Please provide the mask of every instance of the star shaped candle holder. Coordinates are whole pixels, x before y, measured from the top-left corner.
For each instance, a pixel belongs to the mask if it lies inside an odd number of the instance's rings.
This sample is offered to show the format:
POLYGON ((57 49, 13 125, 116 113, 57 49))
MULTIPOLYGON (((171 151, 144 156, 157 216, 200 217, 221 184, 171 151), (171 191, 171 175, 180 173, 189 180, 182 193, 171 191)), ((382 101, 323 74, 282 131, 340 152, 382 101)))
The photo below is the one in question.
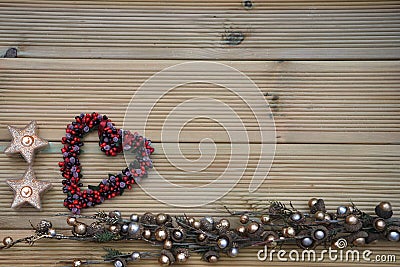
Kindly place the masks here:
POLYGON ((37 125, 36 121, 32 121, 23 129, 18 129, 8 125, 8 129, 12 137, 12 141, 8 147, 3 151, 7 154, 11 154, 20 153, 26 161, 30 164, 32 163, 34 159, 35 151, 48 145, 48 142, 37 135, 37 125))
POLYGON ((6 180, 7 184, 13 189, 14 193, 14 200, 10 208, 18 208, 27 203, 40 210, 41 208, 41 202, 40 197, 43 193, 51 188, 53 184, 46 182, 40 181, 36 179, 34 172, 31 166, 29 166, 21 180, 6 180))
POLYGON ((16 180, 6 180, 7 184, 14 190, 14 200, 11 206, 13 208, 18 208, 27 203, 40 210, 41 208, 41 202, 40 198, 43 193, 52 187, 51 183, 40 181, 36 179, 32 166, 36 150, 48 145, 48 142, 37 135, 37 125, 36 121, 32 121, 23 129, 18 129, 8 125, 8 129, 12 137, 12 140, 9 146, 3 151, 7 154, 11 154, 20 153, 29 165, 22 179, 16 180))

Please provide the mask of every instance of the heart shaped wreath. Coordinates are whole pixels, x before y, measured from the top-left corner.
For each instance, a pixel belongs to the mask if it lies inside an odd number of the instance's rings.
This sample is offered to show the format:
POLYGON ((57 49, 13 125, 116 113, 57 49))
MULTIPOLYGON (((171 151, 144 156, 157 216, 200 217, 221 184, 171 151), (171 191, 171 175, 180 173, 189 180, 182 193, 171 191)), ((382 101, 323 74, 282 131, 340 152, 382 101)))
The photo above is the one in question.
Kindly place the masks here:
POLYGON ((75 214, 79 214, 81 209, 90 207, 103 203, 106 199, 110 199, 122 194, 126 188, 131 189, 133 184, 142 178, 147 177, 148 169, 152 167, 152 162, 149 156, 155 151, 151 145, 151 141, 142 136, 137 133, 132 134, 130 131, 117 129, 107 116, 94 112, 91 114, 81 114, 75 117, 75 121, 67 125, 66 134, 62 139, 64 146, 61 150, 64 160, 59 163, 60 170, 64 179, 62 182, 63 186, 63 191, 67 196, 64 201, 64 205, 75 214), (101 150, 108 156, 115 156, 125 150, 129 151, 135 155, 135 160, 129 164, 129 166, 116 175, 109 174, 107 179, 103 179, 97 186, 93 186, 89 185, 87 190, 82 190, 83 184, 81 183, 82 175, 81 171, 82 169, 79 157, 83 143, 82 138, 96 128, 98 129, 99 143, 101 150))

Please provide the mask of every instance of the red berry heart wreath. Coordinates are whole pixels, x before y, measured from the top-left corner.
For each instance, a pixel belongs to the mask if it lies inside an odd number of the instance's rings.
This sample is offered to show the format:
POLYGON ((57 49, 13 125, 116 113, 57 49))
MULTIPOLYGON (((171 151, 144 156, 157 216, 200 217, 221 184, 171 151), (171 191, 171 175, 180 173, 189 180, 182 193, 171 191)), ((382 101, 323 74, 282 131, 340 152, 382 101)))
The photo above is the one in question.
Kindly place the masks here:
POLYGON ((147 176, 147 170, 152 167, 152 162, 148 155, 153 153, 154 149, 151 145, 151 141, 142 136, 137 133, 133 134, 126 130, 117 129, 114 125, 108 118, 97 113, 83 114, 75 117, 75 121, 67 125, 66 136, 61 139, 64 146, 61 150, 64 160, 58 163, 64 179, 62 182, 63 186, 63 192, 67 194, 67 198, 64 201, 64 205, 75 214, 79 214, 81 209, 101 204, 104 200, 109 199, 122 194, 126 188, 131 189, 134 183, 142 178, 147 176), (80 190, 83 185, 80 181, 82 177, 81 166, 79 159, 81 148, 84 144, 81 139, 95 128, 98 128, 99 141, 99 145, 102 151, 108 156, 115 156, 124 150, 128 150, 136 155, 136 159, 126 168, 120 173, 115 175, 109 174, 107 179, 102 180, 98 186, 88 186, 87 190, 80 190))

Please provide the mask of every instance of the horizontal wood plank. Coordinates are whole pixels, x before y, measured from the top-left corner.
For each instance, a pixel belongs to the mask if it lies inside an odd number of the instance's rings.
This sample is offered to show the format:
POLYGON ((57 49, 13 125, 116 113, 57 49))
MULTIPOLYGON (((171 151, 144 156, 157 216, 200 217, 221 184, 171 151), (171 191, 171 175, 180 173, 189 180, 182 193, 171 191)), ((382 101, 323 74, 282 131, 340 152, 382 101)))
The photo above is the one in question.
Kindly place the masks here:
POLYGON ((400 21, 398 15, 400 7, 399 1, 309 1, 254 1, 253 9, 245 9, 240 1, 207 1, 200 3, 193 1, 172 1, 166 6, 156 1, 120 1, 116 2, 92 1, 81 1, 78 6, 74 1, 25 1, 0 2, 0 51, 5 52, 8 47, 16 47, 20 57, 55 58, 184 59, 274 60, 290 59, 399 59, 400 51, 400 21))
MULTIPOLYGON (((343 62, 309 61, 260 62, 256 61, 228 62, 221 61, 242 72, 254 81, 261 91, 268 103, 275 122, 277 143, 388 143, 397 144, 400 139, 400 110, 399 61, 363 61, 343 62)), ((155 73, 182 61, 165 61, 77 60, 25 59, 9 59, 0 61, 2 102, 0 109, 0 137, 2 141, 9 138, 5 125, 10 124, 21 127, 31 119, 37 119, 43 136, 52 141, 60 140, 66 126, 74 117, 82 112, 96 111, 109 115, 118 127, 122 127, 125 113, 132 97, 141 85, 155 73)), ((163 142, 174 141, 168 129, 162 132, 164 121, 177 105, 191 99, 207 96, 218 100, 229 106, 244 122, 251 143, 260 142, 258 122, 251 108, 243 101, 243 97, 257 98, 263 96, 238 96, 226 89, 202 83, 194 83, 171 90, 159 99, 150 115, 146 128, 146 133, 154 141, 159 142, 163 132, 163 142)), ((229 129, 209 119, 199 118, 187 123, 181 133, 180 141, 187 142, 209 137, 218 142, 230 142, 227 133, 241 131, 241 121, 232 120, 232 125, 229 129)), ((187 73, 180 73, 159 82, 153 90, 147 91, 138 102, 149 103, 166 81, 174 81, 185 75, 202 74, 202 70, 194 70, 187 73)), ((215 114, 223 116, 227 111, 222 107, 205 104, 202 108, 209 111, 211 119, 215 114)), ((146 115, 139 108, 134 114, 127 114, 126 125, 134 125, 136 118, 146 115)), ((178 129, 183 122, 183 116, 176 116, 171 119, 171 125, 178 129)), ((215 76, 222 80, 231 78, 220 73, 215 76)), ((234 78, 232 82, 240 86, 244 81, 234 78)))
MULTIPOLYGON (((26 169, 26 162, 19 156, 10 157, 0 152, 0 240, 6 236, 23 237, 32 233, 30 221, 35 225, 42 219, 50 219, 58 232, 70 233, 63 216, 53 216, 67 211, 62 204, 64 197, 57 162, 62 160, 60 140, 67 124, 79 113, 97 111, 108 116, 120 127, 136 130, 137 117, 147 115, 138 107, 152 102, 166 84, 192 75, 193 71, 184 71, 160 81, 133 103, 138 108, 124 117, 132 97, 149 77, 165 68, 191 60, 218 61, 239 70, 252 79, 262 92, 257 96, 246 90, 239 96, 222 87, 204 83, 192 83, 179 86, 159 98, 147 121, 146 136, 152 138, 156 151, 152 157, 155 167, 143 183, 157 186, 156 192, 172 199, 188 193, 184 190, 169 190, 155 179, 157 172, 169 181, 185 187, 201 186, 221 175, 228 166, 233 178, 241 177, 238 183, 221 199, 198 208, 177 208, 161 203, 137 187, 114 199, 83 213, 90 214, 98 210, 121 210, 124 217, 132 213, 165 212, 181 215, 228 217, 224 204, 232 210, 251 210, 264 208, 272 200, 290 202, 300 210, 306 210, 308 198, 324 197, 328 210, 334 211, 338 205, 352 202, 365 212, 373 214, 375 205, 381 201, 391 201, 395 215, 399 218, 400 108, 400 2, 396 0, 325 0, 253 0, 251 9, 244 8, 242 0, 190 1, 185 0, 157 1, 118 0, 114 1, 90 0, 0 0, 0 56, 13 47, 17 49, 18 59, 0 59, 0 151, 11 141, 6 125, 22 127, 32 119, 38 120, 40 135, 50 141, 50 146, 38 153, 34 167, 38 179, 52 182, 53 188, 42 197, 43 211, 37 211, 31 207, 11 210, 12 191, 4 181, 21 177, 26 169), (271 170, 265 158, 255 178, 262 179, 269 173, 256 192, 248 193, 259 160, 262 141, 254 112, 270 108, 276 127, 276 151, 271 170), (188 100, 205 96, 213 98, 229 106, 244 123, 248 139, 231 140, 241 133, 241 122, 228 114, 227 109, 208 103, 194 107, 190 112, 205 110, 210 112, 209 118, 195 118, 185 124, 186 114, 170 116, 176 107, 188 100), (188 175, 179 168, 183 156, 192 161, 202 156, 211 156, 210 165, 202 171, 188 175), (264 99, 269 102, 264 105, 250 107, 242 100, 264 99), (177 129, 182 126, 179 138, 163 124, 168 120, 177 129), (214 146, 199 145, 199 141, 213 139, 214 146), (224 125, 213 119, 222 117, 231 119, 224 125), (168 150, 178 142, 179 149, 168 150), (232 154, 239 156, 230 160, 232 154)), ((158 249, 143 242, 112 243, 104 244, 49 240, 41 240, 33 246, 22 244, 10 250, 0 251, 0 266, 70 266, 66 259, 99 260, 104 253, 103 246, 130 252, 136 250, 153 251, 158 249)), ((85 138, 84 152, 81 157, 85 185, 96 184, 109 173, 117 172, 126 166, 124 155, 110 158, 101 153, 97 144, 97 135, 93 133, 85 138)), ((223 257, 215 266, 287 266, 289 262, 281 262, 275 257, 273 262, 256 260, 258 248, 242 249, 238 258, 223 257)), ((397 262, 383 264, 387 266, 398 266, 400 251, 398 243, 380 241, 359 249, 370 249, 374 255, 396 255, 397 262)), ((325 261, 321 262, 292 262, 292 266, 377 266, 376 262, 325 261)), ((218 71, 215 76, 246 89, 247 83, 218 71)), ((194 253, 185 266, 211 266, 194 253)), ((148 259, 135 264, 142 266, 157 266, 157 259, 148 259)), ((206 70, 200 68, 194 72, 201 76, 206 70)), ((264 133, 271 133, 274 127, 268 127, 264 133)), ((286 251, 297 247, 284 245, 286 251)))

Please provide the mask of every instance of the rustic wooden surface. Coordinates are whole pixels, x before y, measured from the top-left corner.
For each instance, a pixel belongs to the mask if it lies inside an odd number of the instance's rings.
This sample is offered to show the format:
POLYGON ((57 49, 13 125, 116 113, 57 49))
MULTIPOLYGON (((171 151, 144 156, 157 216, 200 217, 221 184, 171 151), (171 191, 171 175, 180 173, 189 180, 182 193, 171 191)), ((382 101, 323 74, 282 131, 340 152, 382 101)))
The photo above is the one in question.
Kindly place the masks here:
MULTIPOLYGON (((32 119, 38 120, 40 135, 51 142, 50 147, 38 154, 34 168, 39 179, 52 182, 55 187, 43 197, 43 210, 39 212, 29 207, 11 210, 12 192, 4 180, 21 177, 26 166, 23 159, 0 154, 0 237, 9 235, 21 237, 31 232, 29 222, 37 223, 41 218, 52 219, 62 232, 67 230, 63 219, 51 215, 66 211, 62 206, 61 178, 56 163, 62 158, 58 150, 65 125, 78 113, 97 111, 108 115, 120 126, 133 93, 150 76, 166 67, 190 60, 217 60, 244 72, 259 86, 269 103, 275 119, 278 141, 275 159, 268 177, 257 192, 250 194, 247 189, 256 160, 250 156, 249 167, 240 183, 221 200, 197 209, 178 209, 161 204, 137 188, 102 205, 102 209, 119 209, 126 215, 132 212, 159 211, 192 214, 196 216, 221 214, 224 203, 233 209, 255 209, 268 200, 292 201, 299 209, 305 209, 309 197, 324 197, 329 209, 353 201, 359 208, 372 213, 377 202, 384 200, 391 201, 399 217, 400 111, 400 1, 307 1, 303 0, 253 1, 253 9, 245 10, 240 0, 192 1, 175 0, 164 3, 157 1, 35 1, 0 1, 0 55, 12 46, 18 49, 18 58, 0 59, 0 149, 11 141, 5 125, 24 126, 32 119), (239 45, 227 44, 226 37, 232 32, 241 32, 245 38, 239 45)), ((24 245, 0 253, 0 266, 64 266, 60 260, 100 258, 103 245, 71 242, 43 241, 32 247, 24 245)), ((149 127, 149 136, 153 139, 157 152, 153 157, 155 166, 168 177, 175 180, 178 175, 160 148, 160 131, 166 111, 174 107, 184 99, 207 94, 239 109, 247 125, 253 148, 259 146, 260 141, 248 110, 241 108, 237 101, 225 92, 200 84, 182 92, 168 94, 149 127)), ((182 134, 182 150, 189 156, 199 156, 197 141, 206 136, 215 140, 221 157, 229 153, 226 136, 222 128, 210 120, 187 125, 182 134)), ((111 160, 98 152, 94 133, 86 139, 86 149, 82 159, 86 184, 93 184, 104 174, 121 169, 125 165, 122 155, 111 160)), ((246 249, 235 259, 224 258, 215 266, 236 266, 287 265, 279 262, 258 262, 256 255, 257 249, 246 249)), ((377 254, 394 254, 400 262, 400 247, 398 243, 381 242, 367 247, 377 254)), ((196 174, 185 183, 194 183, 218 175, 225 168, 224 161, 216 161, 205 174, 196 174)), ((149 245, 133 242, 126 245, 125 250, 152 249, 149 245)), ((187 265, 210 266, 193 255, 187 265)), ((364 265, 368 263, 343 263, 325 261, 326 266, 364 265)), ((155 260, 143 261, 145 266, 157 266, 155 260)), ((323 265, 299 262, 298 266, 323 265)), ((109 247, 119 248, 114 242, 109 247)))

